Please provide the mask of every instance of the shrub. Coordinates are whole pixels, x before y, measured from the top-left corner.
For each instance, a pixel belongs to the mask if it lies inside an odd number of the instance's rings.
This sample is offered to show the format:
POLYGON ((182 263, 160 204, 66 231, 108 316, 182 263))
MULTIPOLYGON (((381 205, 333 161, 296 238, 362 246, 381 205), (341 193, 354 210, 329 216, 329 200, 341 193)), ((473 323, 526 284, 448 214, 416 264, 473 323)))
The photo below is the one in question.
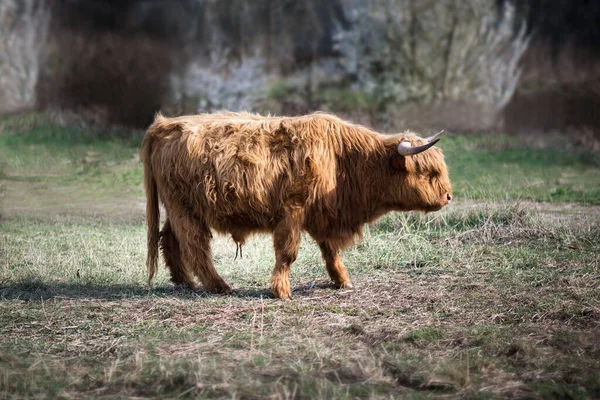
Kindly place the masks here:
POLYGON ((13 112, 32 108, 35 104, 35 89, 38 81, 38 77, 45 58, 45 40, 48 30, 50 19, 50 12, 45 2, 33 0, 2 0, 0 4, 0 112, 13 112))

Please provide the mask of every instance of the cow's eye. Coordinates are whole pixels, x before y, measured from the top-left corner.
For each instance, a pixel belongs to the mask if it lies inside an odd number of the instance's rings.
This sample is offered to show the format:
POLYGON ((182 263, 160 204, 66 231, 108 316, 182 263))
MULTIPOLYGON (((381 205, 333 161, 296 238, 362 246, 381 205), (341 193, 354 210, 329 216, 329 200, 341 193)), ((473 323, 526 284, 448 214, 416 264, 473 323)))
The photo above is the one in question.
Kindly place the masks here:
POLYGON ((438 178, 440 174, 437 172, 432 172, 430 173, 429 174, 429 180, 432 181, 433 181, 433 180, 438 178))

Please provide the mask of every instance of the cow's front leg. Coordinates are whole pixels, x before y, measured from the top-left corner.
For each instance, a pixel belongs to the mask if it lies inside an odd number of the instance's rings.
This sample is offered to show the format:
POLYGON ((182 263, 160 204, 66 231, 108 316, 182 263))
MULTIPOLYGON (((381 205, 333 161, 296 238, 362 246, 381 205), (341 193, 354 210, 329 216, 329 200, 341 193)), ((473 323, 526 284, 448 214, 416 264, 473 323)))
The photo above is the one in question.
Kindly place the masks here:
POLYGON ((339 253, 339 250, 335 245, 328 241, 320 241, 319 245, 326 267, 328 274, 337 287, 340 288, 353 289, 354 287, 350 279, 347 271, 341 260, 339 253))
POLYGON ((300 222, 297 217, 290 216, 281 221, 274 230, 274 248, 276 257, 276 261, 271 280, 271 291, 274 296, 285 300, 291 298, 291 286, 289 280, 290 269, 293 262, 296 260, 300 242, 300 222))

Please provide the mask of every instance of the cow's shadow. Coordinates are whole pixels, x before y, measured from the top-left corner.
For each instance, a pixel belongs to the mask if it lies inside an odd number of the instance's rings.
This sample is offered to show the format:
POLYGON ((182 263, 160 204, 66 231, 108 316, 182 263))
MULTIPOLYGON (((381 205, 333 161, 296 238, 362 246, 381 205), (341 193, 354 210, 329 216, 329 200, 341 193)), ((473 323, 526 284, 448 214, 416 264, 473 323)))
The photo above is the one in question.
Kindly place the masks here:
MULTIPOLYGON (((43 282, 35 279, 16 282, 5 282, 0 284, 0 300, 43 301, 51 299, 90 299, 109 300, 155 298, 164 298, 199 299, 209 297, 229 297, 224 295, 218 295, 200 288, 193 290, 183 286, 168 284, 160 286, 155 286, 150 289, 146 285, 123 284, 106 284, 43 282)), ((267 286, 263 288, 234 288, 230 297, 253 299, 274 299, 267 286)), ((334 284, 324 283, 317 284, 313 283, 293 286, 292 297, 311 297, 316 289, 334 289, 334 284)))

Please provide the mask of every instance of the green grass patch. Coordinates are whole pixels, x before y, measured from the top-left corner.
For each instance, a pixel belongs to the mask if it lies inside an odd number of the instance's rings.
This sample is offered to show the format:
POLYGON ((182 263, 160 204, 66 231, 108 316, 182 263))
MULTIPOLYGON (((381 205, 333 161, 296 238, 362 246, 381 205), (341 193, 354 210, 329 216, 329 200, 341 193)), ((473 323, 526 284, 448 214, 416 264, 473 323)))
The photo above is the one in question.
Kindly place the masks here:
POLYGON ((135 159, 142 134, 116 130, 107 131, 96 128, 65 127, 47 123, 35 126, 31 129, 24 131, 5 127, 0 135, 0 160, 2 160, 2 178, 9 181, 40 182, 48 182, 64 184, 85 182, 101 188, 114 187, 127 188, 141 184, 142 171, 135 159))
POLYGON ((411 332, 406 336, 405 336, 403 340, 408 343, 413 343, 417 344, 425 342, 435 342, 441 338, 441 335, 439 331, 433 328, 428 327, 426 328, 422 328, 415 330, 411 332))
POLYGON ((571 152, 553 148, 538 149, 524 146, 520 139, 500 134, 488 135, 482 135, 447 137, 439 144, 445 152, 456 197, 470 199, 481 199, 499 201, 523 199, 535 201, 554 202, 579 202, 589 204, 600 204, 600 168, 597 161, 592 154, 571 152))

